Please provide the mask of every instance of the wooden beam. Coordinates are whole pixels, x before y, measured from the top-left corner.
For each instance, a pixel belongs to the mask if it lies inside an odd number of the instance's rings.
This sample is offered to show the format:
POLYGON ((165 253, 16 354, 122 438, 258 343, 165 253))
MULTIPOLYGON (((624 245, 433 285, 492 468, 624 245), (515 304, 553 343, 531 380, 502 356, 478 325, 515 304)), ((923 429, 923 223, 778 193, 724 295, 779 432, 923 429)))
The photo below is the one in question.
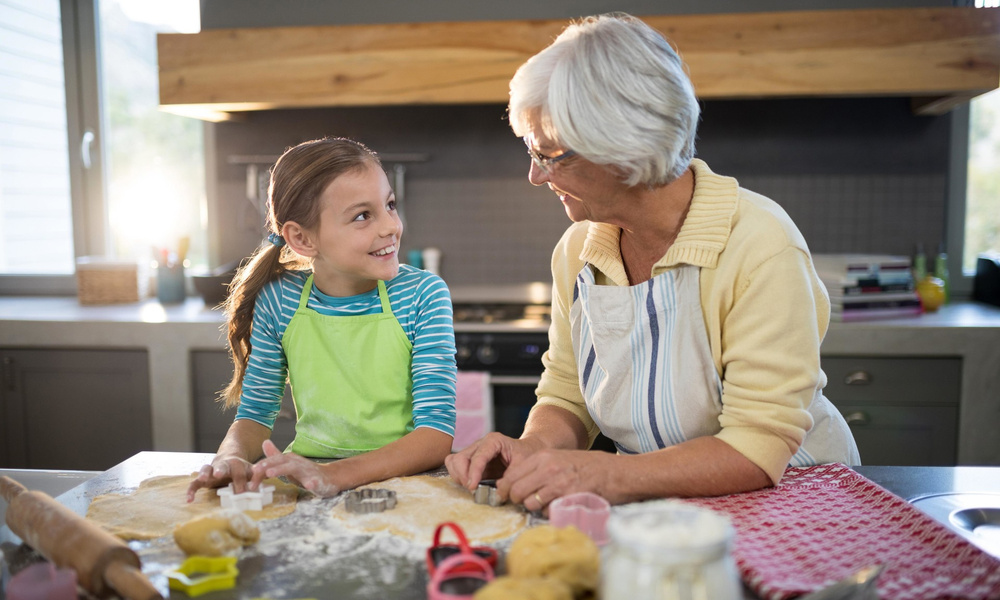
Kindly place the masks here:
MULTIPOLYGON (((195 34, 162 34, 158 36, 161 105, 194 105, 181 110, 235 111, 314 106, 468 103, 506 103, 509 78, 524 61, 551 42, 568 23, 563 20, 497 21, 210 30, 195 34)), ((1000 85, 1000 10, 967 8, 918 8, 663 16, 641 17, 675 43, 687 64, 698 95, 703 99, 877 95, 969 97, 1000 85)))

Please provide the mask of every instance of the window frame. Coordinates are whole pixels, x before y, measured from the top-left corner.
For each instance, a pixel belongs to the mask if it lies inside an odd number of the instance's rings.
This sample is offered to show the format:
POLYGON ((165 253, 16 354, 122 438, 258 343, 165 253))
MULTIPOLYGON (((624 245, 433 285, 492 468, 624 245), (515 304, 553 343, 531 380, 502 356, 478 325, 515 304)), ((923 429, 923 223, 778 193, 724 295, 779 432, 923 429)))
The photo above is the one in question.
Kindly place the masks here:
MULTIPOLYGON (((968 299, 972 294, 974 271, 965 272, 962 265, 965 245, 965 234, 968 194, 967 183, 968 177, 970 105, 968 102, 952 109, 950 116, 951 124, 947 192, 947 205, 945 235, 945 247, 948 254, 949 292, 953 299, 968 299)), ((929 265, 934 263, 928 256, 929 265)))
MULTIPOLYGON (((62 34, 71 206, 74 258, 90 255, 102 255, 110 247, 107 226, 107 207, 105 199, 105 167, 101 146, 103 127, 100 110, 99 62, 97 48, 99 22, 96 0, 60 0, 60 17, 62 34), (83 140, 88 131, 94 136, 89 149, 90 166, 85 168, 83 140)), ((0 275, 0 295, 18 296, 35 295, 76 295, 75 274, 59 275, 5 275, 0 275)))

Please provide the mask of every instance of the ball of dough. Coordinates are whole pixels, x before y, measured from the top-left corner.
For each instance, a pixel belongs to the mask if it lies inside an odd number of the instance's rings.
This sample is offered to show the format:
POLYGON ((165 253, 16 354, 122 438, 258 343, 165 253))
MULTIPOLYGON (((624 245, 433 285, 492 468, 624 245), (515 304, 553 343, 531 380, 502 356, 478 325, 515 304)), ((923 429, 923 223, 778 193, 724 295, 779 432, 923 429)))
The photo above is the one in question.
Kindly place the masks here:
POLYGON ((495 579, 474 594, 474 600, 573 600, 573 594, 569 586, 557 579, 536 577, 530 578, 516 578, 509 576, 502 576, 495 579))
POLYGON ((221 509, 192 519, 175 527, 173 534, 175 542, 187 555, 218 556, 228 554, 258 541, 260 533, 255 522, 241 511, 233 509, 221 509))
POLYGON ((575 596, 595 590, 598 583, 600 560, 599 550, 591 538, 573 526, 559 528, 549 525, 542 525, 527 530, 519 535, 513 542, 507 555, 507 568, 510 576, 516 578, 546 577, 558 579, 570 587, 575 596))

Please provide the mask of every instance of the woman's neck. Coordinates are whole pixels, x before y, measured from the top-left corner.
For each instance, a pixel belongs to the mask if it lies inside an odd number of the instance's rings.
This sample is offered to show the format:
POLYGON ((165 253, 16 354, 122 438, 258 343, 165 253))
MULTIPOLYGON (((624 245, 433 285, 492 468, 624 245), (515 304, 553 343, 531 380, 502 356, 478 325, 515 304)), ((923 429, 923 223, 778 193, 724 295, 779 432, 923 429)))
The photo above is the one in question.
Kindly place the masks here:
POLYGON ((688 169, 678 179, 663 187, 639 192, 629 213, 619 224, 621 231, 619 245, 623 261, 631 283, 635 284, 650 279, 652 266, 662 258, 673 244, 685 220, 694 192, 694 177, 692 169, 688 169))

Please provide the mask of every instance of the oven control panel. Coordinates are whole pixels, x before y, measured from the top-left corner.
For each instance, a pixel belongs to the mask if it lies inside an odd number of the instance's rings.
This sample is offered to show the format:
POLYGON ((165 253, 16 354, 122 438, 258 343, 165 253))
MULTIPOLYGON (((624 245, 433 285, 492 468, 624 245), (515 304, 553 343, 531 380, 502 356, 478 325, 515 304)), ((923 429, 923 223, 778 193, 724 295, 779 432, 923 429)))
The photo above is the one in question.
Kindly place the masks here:
POLYGON ((488 371, 495 374, 511 373, 524 374, 540 374, 542 370, 541 356, 548 348, 548 338, 546 333, 482 333, 456 332, 457 365, 460 370, 471 370, 488 371))

